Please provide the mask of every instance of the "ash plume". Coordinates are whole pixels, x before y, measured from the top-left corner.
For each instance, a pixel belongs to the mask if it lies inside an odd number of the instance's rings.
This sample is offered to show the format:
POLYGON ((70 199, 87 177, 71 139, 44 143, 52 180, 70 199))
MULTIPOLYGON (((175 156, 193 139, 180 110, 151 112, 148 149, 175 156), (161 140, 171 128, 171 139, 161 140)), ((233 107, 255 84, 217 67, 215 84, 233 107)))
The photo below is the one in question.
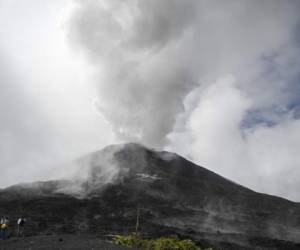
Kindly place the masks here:
POLYGON ((300 5, 298 1, 225 1, 161 1, 157 0, 129 1, 103 1, 74 1, 67 23, 67 35, 70 43, 76 53, 84 55, 93 67, 91 78, 97 89, 98 95, 97 107, 99 111, 111 125, 118 138, 123 141, 136 141, 152 147, 168 149, 182 154, 234 180, 261 191, 283 195, 298 199, 297 193, 290 194, 290 190, 298 186, 294 180, 284 182, 280 190, 275 187, 281 173, 295 168, 299 158, 293 153, 281 154, 277 162, 272 160, 273 149, 266 141, 273 141, 273 145, 278 145, 274 151, 280 152, 279 143, 283 143, 286 152, 300 144, 297 134, 299 123, 297 115, 300 72, 298 68, 300 55, 300 49, 297 37, 300 5), (297 141, 282 137, 284 133, 293 134, 297 141), (263 156, 257 148, 262 148, 263 156))

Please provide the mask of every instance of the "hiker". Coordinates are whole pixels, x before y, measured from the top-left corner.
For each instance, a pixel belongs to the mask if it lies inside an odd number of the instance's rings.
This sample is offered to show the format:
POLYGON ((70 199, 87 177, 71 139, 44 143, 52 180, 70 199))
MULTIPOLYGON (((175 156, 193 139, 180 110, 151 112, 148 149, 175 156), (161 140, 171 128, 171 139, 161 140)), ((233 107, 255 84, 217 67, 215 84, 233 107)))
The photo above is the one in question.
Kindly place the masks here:
POLYGON ((2 218, 0 223, 1 225, 0 232, 0 236, 3 240, 4 239, 8 237, 8 233, 9 221, 7 217, 3 218, 2 218))
POLYGON ((1 218, 0 223, 0 239, 2 239, 2 224, 4 224, 4 218, 1 218))
POLYGON ((26 223, 26 219, 22 217, 20 217, 17 221, 17 237, 23 236, 25 223, 26 223))

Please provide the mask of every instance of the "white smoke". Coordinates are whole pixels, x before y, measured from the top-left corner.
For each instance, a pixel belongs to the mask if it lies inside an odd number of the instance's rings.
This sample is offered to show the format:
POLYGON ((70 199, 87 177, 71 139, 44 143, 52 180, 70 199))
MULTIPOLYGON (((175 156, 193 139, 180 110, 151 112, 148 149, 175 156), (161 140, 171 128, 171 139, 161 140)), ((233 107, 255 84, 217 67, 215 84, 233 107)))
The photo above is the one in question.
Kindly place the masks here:
POLYGON ((186 103, 187 110, 190 110, 187 116, 179 117, 178 121, 179 125, 184 123, 184 127, 169 134, 170 144, 168 150, 176 150, 189 157, 197 163, 203 165, 220 174, 258 191, 281 195, 295 200, 299 199, 297 190, 299 185, 297 180, 300 174, 298 168, 299 156, 296 152, 300 146, 300 138, 299 134, 300 126, 300 119, 295 119, 293 110, 281 117, 280 122, 272 126, 268 126, 264 124, 256 124, 249 128, 241 129, 241 124, 249 109, 255 105, 252 99, 248 98, 243 92, 236 87, 232 79, 224 78, 202 91, 197 88, 189 98, 197 96, 198 103, 194 106, 190 106, 186 103))
POLYGON ((298 186, 295 176, 300 176, 297 165, 300 160, 295 149, 300 147, 299 122, 296 110, 299 90, 299 72, 300 51, 297 39, 297 28, 299 24, 299 1, 238 1, 174 0, 170 1, 150 0, 137 1, 105 0, 75 1, 67 24, 69 40, 76 51, 84 54, 94 68, 93 80, 98 90, 98 109, 112 125, 116 134, 123 140, 138 141, 150 146, 165 147, 180 153, 215 171, 255 189, 292 198, 299 199, 298 186), (284 181, 281 177, 283 173, 287 174, 284 181))
POLYGON ((2 28, 0 35, 0 140, 1 187, 18 182, 47 179, 51 177, 70 176, 75 170, 71 167, 51 167, 112 143, 123 141, 137 141, 147 145, 176 151, 204 166, 254 189, 299 200, 298 168, 299 128, 300 59, 299 40, 299 0, 266 0, 262 1, 170 0, 99 0, 73 1, 72 8, 63 10, 63 5, 71 0, 41 2, 34 0, 23 2, 13 0, 0 2, 0 21, 2 28), (91 105, 96 96, 97 113, 91 105), (81 60, 81 55, 87 58, 86 62, 81 60), (66 23, 61 24, 61 16, 66 23))

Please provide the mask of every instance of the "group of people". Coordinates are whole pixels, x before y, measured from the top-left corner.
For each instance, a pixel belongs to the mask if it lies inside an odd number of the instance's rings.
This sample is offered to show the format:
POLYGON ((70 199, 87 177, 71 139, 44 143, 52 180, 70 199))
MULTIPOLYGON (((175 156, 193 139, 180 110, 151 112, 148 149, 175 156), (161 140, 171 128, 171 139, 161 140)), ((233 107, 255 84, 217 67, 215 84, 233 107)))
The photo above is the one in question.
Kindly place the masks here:
MULTIPOLYGON (((5 239, 9 237, 11 235, 10 226, 10 222, 8 218, 6 217, 5 217, 0 220, 0 237, 1 239, 5 239)), ((24 228, 26 221, 26 219, 22 217, 19 217, 17 221, 17 237, 23 236, 24 232, 24 228)))

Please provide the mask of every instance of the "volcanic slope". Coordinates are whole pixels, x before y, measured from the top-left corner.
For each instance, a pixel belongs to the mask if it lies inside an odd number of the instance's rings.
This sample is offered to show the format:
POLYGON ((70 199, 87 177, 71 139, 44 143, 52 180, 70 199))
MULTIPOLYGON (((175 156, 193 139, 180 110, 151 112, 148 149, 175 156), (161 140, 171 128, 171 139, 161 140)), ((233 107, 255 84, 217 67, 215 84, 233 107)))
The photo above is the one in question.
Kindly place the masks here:
POLYGON ((78 178, 71 180, 62 180, 15 185, 2 190, 0 194, 0 215, 6 215, 14 219, 21 214, 29 218, 28 225, 26 233, 32 235, 43 234, 95 234, 101 236, 119 233, 134 232, 138 213, 139 221, 138 230, 145 235, 156 237, 176 234, 182 237, 195 239, 203 247, 212 246, 217 249, 300 249, 300 204, 277 197, 255 192, 224 178, 173 153, 153 151, 138 144, 129 144, 113 145, 76 160, 72 164, 79 167, 78 178))

